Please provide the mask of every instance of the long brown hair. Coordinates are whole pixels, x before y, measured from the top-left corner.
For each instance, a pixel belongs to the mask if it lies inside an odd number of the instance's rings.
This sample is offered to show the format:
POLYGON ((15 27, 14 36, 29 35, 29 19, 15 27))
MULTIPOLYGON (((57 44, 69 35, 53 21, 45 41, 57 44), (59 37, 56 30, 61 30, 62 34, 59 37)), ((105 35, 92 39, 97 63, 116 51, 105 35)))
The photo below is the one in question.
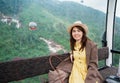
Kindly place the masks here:
MULTIPOLYGON (((85 30, 80 26, 75 26, 75 27, 83 32, 83 34, 82 39, 80 43, 81 43, 81 48, 78 50, 83 50, 85 48, 86 44, 88 38, 87 38, 85 30)), ((75 44, 76 40, 73 38, 72 33, 72 31, 74 27, 73 26, 70 32, 70 45, 72 52, 74 49, 75 44)))

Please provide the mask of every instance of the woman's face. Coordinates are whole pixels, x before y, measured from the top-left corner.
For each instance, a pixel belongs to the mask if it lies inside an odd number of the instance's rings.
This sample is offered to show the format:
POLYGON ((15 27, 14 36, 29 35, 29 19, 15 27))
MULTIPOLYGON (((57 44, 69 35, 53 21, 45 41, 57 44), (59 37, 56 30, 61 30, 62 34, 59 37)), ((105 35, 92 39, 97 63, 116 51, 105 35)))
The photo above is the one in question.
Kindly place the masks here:
POLYGON ((75 26, 72 30, 72 36, 75 40, 80 42, 82 38, 83 34, 83 32, 76 27, 75 26))

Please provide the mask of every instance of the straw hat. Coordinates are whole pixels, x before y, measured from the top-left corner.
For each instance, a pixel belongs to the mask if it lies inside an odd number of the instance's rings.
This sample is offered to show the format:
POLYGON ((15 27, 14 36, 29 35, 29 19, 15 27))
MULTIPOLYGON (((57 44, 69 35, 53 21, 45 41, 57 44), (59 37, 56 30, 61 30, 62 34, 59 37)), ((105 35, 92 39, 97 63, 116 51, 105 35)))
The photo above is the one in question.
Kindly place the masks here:
POLYGON ((78 26, 82 27, 85 31, 86 35, 88 32, 88 27, 80 21, 78 21, 74 22, 68 29, 69 34, 70 33, 72 28, 78 26))

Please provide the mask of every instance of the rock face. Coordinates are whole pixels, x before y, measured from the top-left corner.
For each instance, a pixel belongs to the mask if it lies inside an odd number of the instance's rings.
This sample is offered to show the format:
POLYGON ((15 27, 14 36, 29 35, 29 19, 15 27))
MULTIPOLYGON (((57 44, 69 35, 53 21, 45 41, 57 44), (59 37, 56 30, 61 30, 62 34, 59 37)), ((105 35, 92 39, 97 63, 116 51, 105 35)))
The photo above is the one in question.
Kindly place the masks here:
POLYGON ((49 49, 51 53, 55 53, 61 50, 64 52, 66 52, 66 51, 63 46, 60 45, 54 42, 55 41, 48 40, 44 38, 40 37, 40 39, 47 43, 49 49))

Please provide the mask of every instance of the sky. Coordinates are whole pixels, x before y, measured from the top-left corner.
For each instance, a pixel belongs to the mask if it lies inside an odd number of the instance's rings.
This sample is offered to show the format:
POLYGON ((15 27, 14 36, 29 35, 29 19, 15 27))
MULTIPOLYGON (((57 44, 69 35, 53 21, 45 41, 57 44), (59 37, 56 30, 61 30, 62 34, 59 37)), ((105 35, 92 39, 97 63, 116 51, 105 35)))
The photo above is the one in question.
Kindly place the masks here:
MULTIPOLYGON (((61 1, 72 1, 85 5, 93 8, 101 11, 105 13, 106 13, 107 8, 106 10, 107 6, 107 0, 58 0, 61 1), (83 3, 80 2, 84 1, 83 2, 83 3), (102 2, 102 3, 101 4, 101 2, 102 2)), ((116 14, 116 15, 120 17, 120 11, 117 11, 120 10, 120 6, 117 6, 117 8, 116 12, 117 10, 116 14)), ((120 4, 120 0, 116 0, 118 1, 118 4, 120 4)))

